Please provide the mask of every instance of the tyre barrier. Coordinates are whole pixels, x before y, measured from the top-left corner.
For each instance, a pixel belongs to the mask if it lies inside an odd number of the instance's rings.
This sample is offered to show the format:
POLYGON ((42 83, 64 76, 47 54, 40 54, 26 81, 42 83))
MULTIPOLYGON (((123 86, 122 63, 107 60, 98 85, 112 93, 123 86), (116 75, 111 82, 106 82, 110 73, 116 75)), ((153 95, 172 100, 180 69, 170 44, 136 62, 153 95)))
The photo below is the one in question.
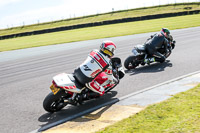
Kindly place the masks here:
POLYGON ((49 29, 38 30, 36 31, 27 32, 12 34, 8 35, 0 36, 0 40, 2 40, 12 38, 27 36, 34 35, 49 33, 62 31, 69 30, 77 29, 82 28, 98 26, 105 25, 121 23, 130 22, 145 20, 155 19, 162 18, 178 16, 188 15, 195 14, 199 14, 200 12, 200 10, 195 10, 191 11, 186 11, 174 13, 168 13, 162 14, 150 15, 138 17, 134 17, 118 19, 114 20, 106 20, 106 21, 90 23, 80 24, 69 26, 58 27, 49 29))

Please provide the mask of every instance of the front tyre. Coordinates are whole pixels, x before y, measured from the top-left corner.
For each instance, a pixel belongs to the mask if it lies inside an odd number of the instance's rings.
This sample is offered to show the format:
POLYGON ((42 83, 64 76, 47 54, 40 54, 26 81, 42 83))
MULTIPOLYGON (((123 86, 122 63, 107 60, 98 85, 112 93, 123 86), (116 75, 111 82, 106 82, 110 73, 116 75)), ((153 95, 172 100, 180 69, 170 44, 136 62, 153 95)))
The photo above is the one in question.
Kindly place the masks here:
POLYGON ((46 111, 51 113, 59 111, 65 106, 66 106, 66 103, 64 103, 64 100, 61 93, 65 93, 62 91, 57 94, 55 96, 52 92, 48 94, 45 98, 43 102, 43 107, 46 111))
POLYGON ((164 56, 167 58, 171 55, 171 51, 164 56))
POLYGON ((130 56, 128 57, 127 57, 124 63, 124 67, 128 70, 132 69, 136 69, 134 68, 138 66, 138 64, 136 62, 135 58, 136 60, 136 57, 134 56, 130 56))

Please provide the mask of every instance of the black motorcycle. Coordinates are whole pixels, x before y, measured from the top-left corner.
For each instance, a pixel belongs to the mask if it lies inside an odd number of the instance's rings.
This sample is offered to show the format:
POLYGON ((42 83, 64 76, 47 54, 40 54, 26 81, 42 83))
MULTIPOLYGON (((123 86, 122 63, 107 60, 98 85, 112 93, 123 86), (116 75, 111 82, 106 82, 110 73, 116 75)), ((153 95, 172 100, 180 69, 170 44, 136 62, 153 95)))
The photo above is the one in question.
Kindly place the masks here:
MULTIPOLYGON (((132 52, 134 54, 129 56, 125 59, 124 66, 127 70, 134 69, 138 66, 140 65, 144 65, 147 64, 143 61, 146 59, 150 59, 154 56, 152 56, 148 54, 144 45, 138 45, 136 46, 132 49, 132 52)), ((168 48, 168 53, 165 52, 165 50, 164 45, 162 48, 158 49, 158 53, 159 52, 165 56, 167 58, 171 55, 172 49, 174 49, 176 41, 172 41, 171 45, 170 45, 166 48, 168 48)), ((152 63, 154 61, 150 61, 148 64, 152 63)))

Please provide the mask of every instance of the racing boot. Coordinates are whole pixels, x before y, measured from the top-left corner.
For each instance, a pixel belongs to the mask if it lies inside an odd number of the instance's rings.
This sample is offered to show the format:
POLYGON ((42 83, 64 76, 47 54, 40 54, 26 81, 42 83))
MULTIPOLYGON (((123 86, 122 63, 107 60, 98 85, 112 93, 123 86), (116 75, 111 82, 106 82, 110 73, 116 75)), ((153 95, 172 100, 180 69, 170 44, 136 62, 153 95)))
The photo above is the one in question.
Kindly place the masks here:
POLYGON ((151 58, 144 59, 144 63, 148 63, 146 64, 150 65, 150 63, 155 62, 155 58, 153 57, 151 58))
POLYGON ((149 58, 145 59, 144 58, 144 63, 150 65, 150 63, 149 58))

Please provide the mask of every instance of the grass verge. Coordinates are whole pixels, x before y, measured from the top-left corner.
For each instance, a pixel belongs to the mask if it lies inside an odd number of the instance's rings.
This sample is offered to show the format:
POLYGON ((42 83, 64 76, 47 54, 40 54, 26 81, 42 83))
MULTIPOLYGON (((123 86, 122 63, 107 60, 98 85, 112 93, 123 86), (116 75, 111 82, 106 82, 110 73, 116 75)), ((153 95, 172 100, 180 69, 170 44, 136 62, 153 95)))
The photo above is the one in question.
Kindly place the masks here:
POLYGON ((139 132, 146 133, 144 132, 161 133, 165 132, 170 133, 178 132, 181 133, 190 133, 192 132, 199 133, 200 131, 200 83, 199 85, 192 89, 175 95, 171 98, 165 101, 158 104, 155 104, 148 107, 144 110, 137 114, 121 121, 113 125, 108 127, 103 130, 98 132, 99 133, 130 133, 134 132, 135 133, 139 132))
POLYGON ((166 27, 170 29, 170 30, 177 29, 192 27, 200 26, 200 14, 196 14, 198 15, 191 15, 174 17, 158 19, 149 20, 133 22, 124 23, 109 25, 101 26, 86 28, 71 30, 59 32, 45 34, 22 37, 14 38, 12 39, 0 40, 0 52, 2 51, 6 51, 18 49, 19 49, 42 46, 56 44, 79 41, 110 37, 127 35, 136 34, 142 33, 159 31, 162 27, 166 27))

